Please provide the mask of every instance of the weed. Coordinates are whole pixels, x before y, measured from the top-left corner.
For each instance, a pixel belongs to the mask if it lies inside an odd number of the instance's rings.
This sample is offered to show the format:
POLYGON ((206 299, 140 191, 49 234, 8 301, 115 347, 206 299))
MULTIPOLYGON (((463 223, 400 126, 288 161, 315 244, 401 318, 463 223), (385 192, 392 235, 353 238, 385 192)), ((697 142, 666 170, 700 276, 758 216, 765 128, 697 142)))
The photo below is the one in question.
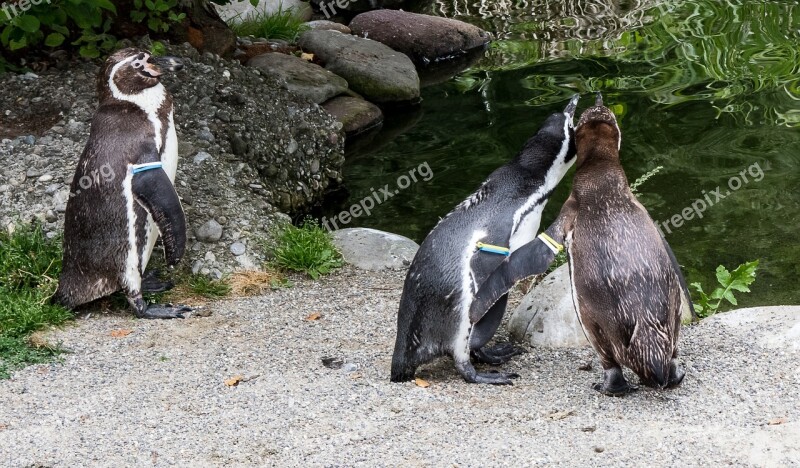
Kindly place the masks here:
POLYGON ((190 292, 196 295, 208 298, 221 298, 230 294, 231 290, 231 286, 226 279, 222 279, 216 280, 201 274, 195 274, 190 277, 186 283, 190 292))
POLYGON ((638 187, 639 187, 652 177, 659 173, 663 168, 663 166, 658 166, 653 169, 649 171, 637 178, 634 182, 630 184, 630 189, 633 194, 636 194, 638 191, 638 187))
POLYGON ((718 266, 716 273, 716 279, 720 285, 709 295, 704 292, 702 286, 698 281, 690 285, 699 293, 699 300, 696 300, 694 305, 696 313, 700 317, 706 317, 716 314, 722 303, 723 299, 735 306, 738 302, 732 291, 746 292, 750 292, 749 285, 755 281, 756 273, 759 262, 760 261, 756 260, 739 265, 734 271, 730 272, 722 265, 718 266), (717 303, 713 303, 714 299, 717 303))
POLYGON ((47 239, 39 226, 22 226, 11 232, 0 232, 0 378, 8 378, 11 371, 29 364, 46 362, 59 352, 56 348, 45 346, 32 346, 28 338, 34 332, 47 326, 60 324, 72 318, 72 313, 61 306, 50 303, 50 298, 57 287, 57 278, 61 269, 62 252, 60 238, 47 239))
POLYGON ((343 265, 342 256, 335 246, 329 232, 311 219, 307 219, 300 227, 289 224, 282 226, 275 234, 274 245, 268 247, 272 252, 274 258, 273 262, 276 267, 288 270, 303 272, 316 280, 320 275, 329 273, 330 271, 343 265))
POLYGON ((298 36, 308 28, 304 21, 296 15, 292 8, 285 9, 281 6, 276 12, 268 13, 263 11, 251 14, 243 18, 237 18, 237 21, 231 21, 230 28, 239 36, 250 36, 285 40, 289 42, 295 42, 298 36))

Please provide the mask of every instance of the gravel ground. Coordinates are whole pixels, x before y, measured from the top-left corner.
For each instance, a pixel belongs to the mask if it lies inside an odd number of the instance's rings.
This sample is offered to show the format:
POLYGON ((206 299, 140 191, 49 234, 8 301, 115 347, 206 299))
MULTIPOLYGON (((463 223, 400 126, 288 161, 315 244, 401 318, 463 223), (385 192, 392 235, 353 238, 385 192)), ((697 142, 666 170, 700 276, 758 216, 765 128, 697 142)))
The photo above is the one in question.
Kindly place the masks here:
MULTIPOLYGON (((431 383, 429 388, 388 382, 396 313, 404 272, 366 273, 348 267, 318 282, 296 280, 295 286, 262 296, 218 302, 207 307, 212 315, 167 322, 136 320, 127 315, 88 314, 47 338, 73 351, 60 363, 28 367, 0 385, 0 465, 5 466, 248 466, 257 465, 362 466, 385 465, 483 466, 556 464, 624 465, 715 465, 800 466, 800 346, 782 350, 760 346, 763 340, 714 319, 683 329, 682 350, 687 376, 679 390, 658 392, 646 389, 623 398, 603 397, 588 387, 601 376, 596 357, 591 372, 577 370, 594 356, 590 350, 532 350, 503 367, 523 375, 512 388, 464 384, 447 358, 421 369, 418 375, 431 383), (346 364, 339 370, 322 366, 323 357, 341 357, 346 364), (226 386, 225 381, 237 375, 245 378, 238 386, 226 386), (128 336, 114 337, 112 330, 132 330, 128 336), (317 321, 304 320, 312 313, 322 314, 317 321)), ((760 332, 765 336, 775 333, 766 324, 760 332)))

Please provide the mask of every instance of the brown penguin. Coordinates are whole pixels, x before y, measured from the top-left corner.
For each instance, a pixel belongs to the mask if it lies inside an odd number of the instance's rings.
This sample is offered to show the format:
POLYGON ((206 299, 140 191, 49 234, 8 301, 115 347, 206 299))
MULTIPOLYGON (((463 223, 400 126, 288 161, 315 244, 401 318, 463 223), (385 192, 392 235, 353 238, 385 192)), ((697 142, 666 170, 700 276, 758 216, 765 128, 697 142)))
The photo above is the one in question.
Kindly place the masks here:
POLYGON ((470 311, 471 320, 476 320, 517 281, 525 277, 544 272, 563 242, 568 249, 573 302, 587 337, 599 356, 604 370, 603 381, 594 385, 594 389, 606 395, 621 395, 637 389, 624 378, 621 366, 631 368, 645 385, 661 388, 679 386, 685 374, 677 362, 678 340, 682 310, 692 307, 686 283, 670 248, 646 210, 631 192, 619 158, 621 134, 613 113, 603 105, 599 93, 595 105, 583 113, 576 129, 577 162, 572 190, 557 219, 545 233, 514 253, 499 266, 479 289, 470 311))

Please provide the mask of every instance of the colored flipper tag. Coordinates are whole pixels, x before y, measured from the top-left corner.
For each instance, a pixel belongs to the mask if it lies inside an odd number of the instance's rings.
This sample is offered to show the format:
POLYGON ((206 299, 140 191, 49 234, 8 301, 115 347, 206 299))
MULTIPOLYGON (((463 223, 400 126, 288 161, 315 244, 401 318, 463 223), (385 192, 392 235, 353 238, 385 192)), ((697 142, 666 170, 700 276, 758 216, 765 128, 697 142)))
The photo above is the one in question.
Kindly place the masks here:
POLYGON ((558 254, 560 252, 564 249, 563 245, 557 242, 551 237, 544 232, 542 232, 537 236, 554 254, 558 254))
POLYGON ((147 163, 135 165, 131 165, 131 170, 132 174, 136 174, 142 172, 150 170, 163 168, 161 162, 150 162, 152 163, 147 163))
POLYGON ((498 254, 508 256, 510 253, 510 249, 508 248, 487 244, 481 242, 477 242, 476 246, 478 250, 486 252, 498 254))

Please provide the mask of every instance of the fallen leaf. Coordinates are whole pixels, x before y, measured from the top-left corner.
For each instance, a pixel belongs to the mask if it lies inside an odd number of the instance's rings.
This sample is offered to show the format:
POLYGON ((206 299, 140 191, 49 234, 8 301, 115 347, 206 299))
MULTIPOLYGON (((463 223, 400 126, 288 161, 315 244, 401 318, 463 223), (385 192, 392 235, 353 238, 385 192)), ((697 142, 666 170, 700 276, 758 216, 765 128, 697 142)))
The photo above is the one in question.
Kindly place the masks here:
POLYGON ((590 359, 589 361, 584 363, 578 367, 578 370, 587 371, 591 371, 592 369, 592 362, 590 359))
POLYGON ((428 388, 430 385, 430 383, 420 378, 416 378, 415 380, 415 384, 419 387, 424 388, 428 388))
POLYGON ((318 312, 314 312, 305 318, 306 321, 314 321, 318 320, 323 316, 318 312))
POLYGON ((784 417, 779 417, 773 419, 768 422, 768 425, 779 425, 788 422, 788 419, 784 417))
POLYGON ((569 409, 571 410, 557 411, 549 414, 546 416, 552 420, 561 420, 575 414, 575 410, 569 409))
POLYGON ((0 424, 0 431, 4 431, 4 430, 8 429, 9 426, 6 424, 0 424))
POLYGON ((596 426, 587 426, 582 428, 581 427, 581 431, 586 432, 593 432, 596 430, 596 426))
POLYGON ((362 378, 362 375, 363 374, 355 372, 357 373, 351 373, 350 376, 351 379, 358 379, 362 378))
POLYGON ((300 57, 302 59, 309 61, 313 61, 314 57, 314 54, 306 53, 302 53, 300 57))
POLYGON ((126 336, 132 333, 132 330, 126 329, 119 329, 115 330, 111 330, 111 336, 117 338, 125 337, 126 336))
POLYGON ((226 380, 224 382, 226 385, 231 387, 236 386, 245 378, 241 375, 237 375, 226 380))

